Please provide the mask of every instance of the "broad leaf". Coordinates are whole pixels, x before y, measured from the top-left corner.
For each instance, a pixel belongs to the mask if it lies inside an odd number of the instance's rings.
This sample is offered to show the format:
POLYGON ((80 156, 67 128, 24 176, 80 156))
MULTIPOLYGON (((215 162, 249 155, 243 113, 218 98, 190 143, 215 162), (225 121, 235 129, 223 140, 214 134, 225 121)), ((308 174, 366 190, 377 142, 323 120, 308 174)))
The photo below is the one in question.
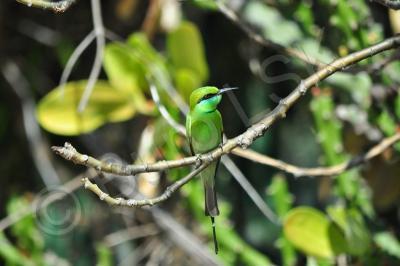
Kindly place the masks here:
POLYGON ((341 206, 337 206, 326 209, 329 215, 343 231, 348 244, 348 248, 347 253, 354 255, 363 255, 368 250, 371 241, 370 236, 363 219, 360 213, 354 209, 346 209, 341 206))
POLYGON ((145 58, 140 55, 140 53, 130 46, 117 43, 112 43, 107 45, 105 49, 103 65, 112 86, 119 90, 121 90, 131 95, 131 97, 137 110, 142 113, 149 114, 153 112, 153 106, 149 104, 145 97, 143 92, 146 87, 147 89, 147 82, 145 77, 146 73, 146 65, 143 63, 146 62, 145 58))
POLYGON ((195 25, 189 22, 183 22, 177 29, 169 33, 167 40, 167 51, 173 67, 176 70, 186 69, 190 70, 197 76, 193 79, 201 83, 208 79, 208 69, 203 45, 203 41, 200 33, 195 25))
POLYGON ((327 217, 321 212, 315 209, 308 207, 298 207, 289 212, 284 222, 284 232, 286 237, 294 246, 308 255, 323 258, 331 258, 338 254, 343 253, 346 249, 346 243, 341 231, 340 231, 336 225, 329 221, 327 217))
POLYGON ((77 106, 88 81, 84 80, 82 81, 66 83, 63 95, 60 87, 55 88, 40 101, 37 107, 37 117, 41 126, 50 132, 61 135, 72 136, 90 132, 108 122, 116 122, 128 120, 135 115, 135 108, 130 95, 122 90, 117 90, 108 83, 104 81, 98 81, 95 85, 93 92, 85 109, 81 114, 77 110, 77 106))
POLYGON ((393 234, 392 234, 388 232, 383 232, 375 234, 374 239, 374 240, 378 247, 389 254, 398 258, 400 258, 400 243, 393 234))

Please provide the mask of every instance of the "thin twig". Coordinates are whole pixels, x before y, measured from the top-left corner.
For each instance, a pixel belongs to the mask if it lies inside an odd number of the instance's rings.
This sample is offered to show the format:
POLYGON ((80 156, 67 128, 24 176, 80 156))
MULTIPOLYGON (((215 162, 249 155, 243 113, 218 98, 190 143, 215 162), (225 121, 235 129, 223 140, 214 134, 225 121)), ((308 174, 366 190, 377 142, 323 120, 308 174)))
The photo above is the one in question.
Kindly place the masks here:
POLYGON ((121 230, 120 231, 114 232, 104 237, 103 242, 109 247, 113 247, 125 242, 139 238, 145 237, 157 234, 161 231, 153 224, 147 224, 145 225, 135 226, 121 230))
POLYGON ((35 108, 36 104, 27 80, 22 73, 18 65, 13 62, 6 62, 1 69, 2 74, 16 93, 20 100, 22 107, 23 123, 26 135, 29 145, 29 149, 35 165, 46 187, 52 187, 60 184, 60 178, 52 163, 48 149, 49 146, 42 134, 42 133, 35 116, 35 108))
POLYGON ((218 265, 223 265, 214 254, 209 251, 211 250, 204 245, 191 231, 186 228, 180 223, 175 220, 169 213, 165 211, 160 208, 155 207, 150 209, 155 221, 159 227, 163 229, 166 234, 165 234, 175 245, 179 247, 189 255, 189 256, 194 258, 198 265, 207 265, 211 266, 218 265))
POLYGON ((57 31, 50 28, 42 25, 33 20, 23 19, 17 26, 18 31, 27 36, 31 38, 37 42, 44 45, 52 47, 56 46, 60 41, 61 39, 61 33, 57 32, 57 31))
POLYGON ((32 7, 37 7, 51 10, 57 13, 61 13, 64 12, 72 6, 70 5, 75 4, 76 0, 64 0, 56 2, 49 1, 43 0, 17 0, 17 2, 19 2, 28 6, 29 7, 34 6, 32 7))
POLYGON ((94 30, 96 37, 96 53, 95 58, 92 69, 89 76, 88 81, 81 99, 78 108, 78 112, 83 112, 89 100, 91 94, 93 90, 94 86, 98 79, 100 72, 102 64, 105 42, 105 31, 102 18, 100 0, 91 0, 92 12, 94 30))
POLYGON ((232 153, 243 158, 251 160, 255 162, 273 167, 294 175, 296 177, 308 176, 312 177, 321 176, 335 176, 340 174, 350 169, 358 166, 365 162, 370 160, 383 152, 400 140, 400 133, 396 133, 396 134, 390 137, 384 139, 366 153, 340 164, 334 166, 326 167, 305 168, 296 166, 285 162, 280 160, 275 159, 263 154, 261 154, 252 150, 234 149, 232 153))
POLYGON ((243 189, 244 189, 251 199, 259 209, 262 213, 265 216, 271 221, 276 224, 280 224, 277 216, 269 207, 254 188, 236 165, 231 158, 230 158, 226 156, 221 158, 221 162, 223 163, 227 170, 231 172, 235 172, 236 177, 237 176, 239 175, 239 178, 235 178, 243 189))
POLYGON ((94 168, 99 171, 110 173, 123 176, 131 176, 135 175, 139 173, 150 172, 155 172, 162 171, 167 169, 176 168, 184 166, 188 166, 202 161, 208 157, 206 156, 195 156, 187 157, 182 159, 170 161, 159 161, 155 163, 151 164, 126 165, 118 163, 107 163, 87 155, 79 153, 70 143, 65 143, 63 147, 59 147, 53 146, 52 149, 55 153, 59 155, 65 159, 84 166, 94 168))
POLYGON ((87 178, 83 178, 82 181, 84 185, 85 189, 87 189, 99 196, 100 200, 103 200, 109 204, 113 206, 141 207, 142 206, 152 206, 166 200, 172 196, 172 194, 185 184, 195 177, 210 164, 211 161, 204 163, 199 167, 181 179, 173 183, 171 186, 167 187, 165 191, 159 196, 154 198, 146 199, 132 199, 114 198, 108 194, 102 191, 97 185, 93 183, 87 178))
POLYGON ((154 84, 150 84, 150 90, 152 98, 156 105, 160 113, 170 126, 171 126, 179 133, 184 136, 186 135, 186 131, 184 127, 180 124, 175 121, 169 113, 165 107, 160 101, 160 98, 156 87, 154 84))
POLYGON ((96 37, 95 32, 93 29, 79 44, 75 49, 69 58, 61 76, 59 84, 60 90, 64 95, 64 91, 65 85, 68 80, 74 66, 78 60, 81 55, 96 37))
POLYGON ((156 32, 158 25, 160 14, 161 8, 161 4, 160 0, 150 0, 149 2, 149 6, 143 23, 141 29, 146 35, 149 40, 151 40, 156 32))
POLYGON ((371 0, 385 6, 391 9, 398 10, 400 9, 400 1, 398 0, 371 0))

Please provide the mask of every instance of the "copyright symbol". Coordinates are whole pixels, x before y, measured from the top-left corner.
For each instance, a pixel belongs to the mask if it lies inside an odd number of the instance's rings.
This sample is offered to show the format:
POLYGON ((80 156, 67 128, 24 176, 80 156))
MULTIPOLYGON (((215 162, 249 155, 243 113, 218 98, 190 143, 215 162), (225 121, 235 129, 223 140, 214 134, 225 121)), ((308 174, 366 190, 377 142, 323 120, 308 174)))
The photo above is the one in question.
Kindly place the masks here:
POLYGON ((35 215, 37 224, 41 231, 51 235, 62 235, 70 232, 75 227, 82 217, 82 208, 81 204, 75 195, 72 193, 60 188, 55 188, 53 189, 45 189, 39 193, 39 198, 36 204, 36 208, 35 215))

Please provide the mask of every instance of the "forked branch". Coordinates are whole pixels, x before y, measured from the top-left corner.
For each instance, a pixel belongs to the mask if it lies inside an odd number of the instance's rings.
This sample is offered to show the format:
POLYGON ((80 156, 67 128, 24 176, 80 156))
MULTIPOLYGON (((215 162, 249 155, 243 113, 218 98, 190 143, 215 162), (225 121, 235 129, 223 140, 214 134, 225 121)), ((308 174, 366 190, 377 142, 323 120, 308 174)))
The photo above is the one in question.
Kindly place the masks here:
MULTIPOLYGON (((254 124, 242 134, 228 140, 220 147, 210 152, 196 156, 188 157, 177 160, 155 162, 154 164, 131 165, 125 165, 105 163, 87 155, 79 154, 69 143, 64 147, 53 147, 54 151, 66 159, 71 160, 76 163, 96 168, 98 170, 123 175, 131 175, 142 172, 162 171, 167 169, 195 164, 199 167, 190 174, 179 180, 169 187, 163 195, 154 199, 137 202, 131 206, 150 205, 166 200, 170 195, 192 179, 206 167, 210 161, 216 160, 223 155, 231 152, 238 147, 245 149, 257 139, 264 135, 267 129, 278 120, 285 117, 290 107, 298 101, 300 97, 306 94, 308 89, 330 76, 334 73, 365 59, 382 52, 398 47, 400 44, 400 36, 395 36, 377 44, 334 61, 301 82, 286 98, 282 99, 276 108, 274 109, 258 122, 254 124)), ((101 191, 87 183, 87 188, 93 188, 92 192, 102 195, 104 199, 111 199, 109 195, 99 194, 101 191)), ((128 206, 128 201, 120 201, 124 203, 128 206)))

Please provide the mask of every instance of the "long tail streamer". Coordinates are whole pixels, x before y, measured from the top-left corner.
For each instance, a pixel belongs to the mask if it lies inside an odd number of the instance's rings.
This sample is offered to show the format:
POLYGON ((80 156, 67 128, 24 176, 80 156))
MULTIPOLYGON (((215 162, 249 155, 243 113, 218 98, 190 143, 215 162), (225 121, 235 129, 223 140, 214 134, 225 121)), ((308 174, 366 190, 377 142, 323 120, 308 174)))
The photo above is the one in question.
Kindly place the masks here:
POLYGON ((218 243, 216 233, 216 229, 214 217, 211 216, 210 218, 211 218, 212 227, 213 233, 213 237, 215 252, 215 254, 218 254, 218 243))

